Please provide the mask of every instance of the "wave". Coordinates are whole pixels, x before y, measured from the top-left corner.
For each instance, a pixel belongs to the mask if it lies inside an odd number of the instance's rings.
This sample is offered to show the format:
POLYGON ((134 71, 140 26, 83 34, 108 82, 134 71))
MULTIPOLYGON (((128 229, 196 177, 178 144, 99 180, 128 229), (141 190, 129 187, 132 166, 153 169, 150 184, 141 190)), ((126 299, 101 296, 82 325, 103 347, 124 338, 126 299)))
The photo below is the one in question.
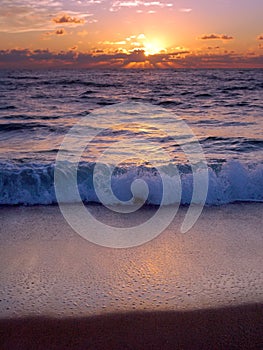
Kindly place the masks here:
POLYGON ((263 140, 257 139, 246 139, 241 137, 237 137, 232 139, 227 137, 210 136, 199 140, 202 145, 208 143, 214 143, 218 142, 222 145, 223 144, 227 146, 236 146, 236 150, 245 151, 247 151, 251 149, 257 148, 261 150, 263 146, 263 140))
POLYGON ((244 90, 253 90, 255 89, 254 85, 253 87, 249 86, 246 84, 244 85, 225 86, 221 91, 224 92, 234 91, 239 90, 237 91, 244 90))
MULTIPOLYGON (((42 123, 35 121, 34 122, 30 122, 18 123, 20 122, 14 123, 16 122, 10 123, 0 123, 0 132, 8 132, 15 131, 28 130, 32 131, 40 129, 41 130, 45 129, 49 132, 55 132, 59 134, 64 132, 68 130, 68 127, 60 125, 51 125, 42 123)), ((54 118, 44 117, 40 118, 44 120, 46 119, 48 120, 51 119, 56 119, 54 118)))
POLYGON ((208 93, 197 93, 199 94, 195 94, 194 97, 197 98, 209 98, 214 97, 210 94, 208 93))
POLYGON ((38 128, 47 127, 47 125, 41 124, 39 123, 34 122, 30 123, 1 123, 0 126, 0 131, 11 131, 18 130, 31 129, 38 128))
MULTIPOLYGON (((57 203, 54 186, 54 164, 42 165, 44 164, 24 164, 2 163, 0 166, 0 205, 47 205, 57 203)), ((238 201, 263 201, 263 164, 254 164, 247 165, 243 164, 238 161, 230 161, 226 163, 209 166, 209 187, 206 202, 207 205, 216 205, 225 204, 238 201)), ((149 194, 146 203, 154 205, 160 204, 162 199, 162 181, 160 176, 156 169, 143 166, 138 167, 120 168, 115 168, 111 180, 112 191, 119 200, 126 201, 130 200, 132 196, 131 189, 132 182, 136 179, 142 179, 147 183, 149 190, 149 194)), ((78 185, 81 198, 85 203, 92 202, 100 202, 94 189, 93 178, 94 163, 83 163, 79 163, 78 174, 78 185)), ((178 166, 182 187, 181 204, 190 204, 192 195, 193 181, 193 175, 189 166, 183 164, 178 166)), ((72 174, 70 165, 69 163, 61 175, 65 191, 64 202, 75 202, 76 200, 71 194, 69 185, 72 174)), ((171 172, 168 164, 164 169, 166 181, 173 186, 174 167, 171 172)), ((176 201, 172 194, 166 200, 165 204, 174 204, 176 201)), ((111 205, 115 204, 112 200, 112 196, 109 197, 104 204, 111 205)))
POLYGON ((1 107, 0 105, 0 110, 12 110, 16 109, 16 107, 12 105, 2 105, 1 107))
POLYGON ((47 85, 75 85, 99 88, 115 88, 124 86, 122 84, 108 83, 104 82, 86 81, 79 79, 63 79, 61 80, 55 80, 43 81, 42 84, 47 85))
POLYGON ((177 106, 183 103, 177 100, 163 100, 165 101, 161 101, 157 103, 159 106, 168 107, 177 106))

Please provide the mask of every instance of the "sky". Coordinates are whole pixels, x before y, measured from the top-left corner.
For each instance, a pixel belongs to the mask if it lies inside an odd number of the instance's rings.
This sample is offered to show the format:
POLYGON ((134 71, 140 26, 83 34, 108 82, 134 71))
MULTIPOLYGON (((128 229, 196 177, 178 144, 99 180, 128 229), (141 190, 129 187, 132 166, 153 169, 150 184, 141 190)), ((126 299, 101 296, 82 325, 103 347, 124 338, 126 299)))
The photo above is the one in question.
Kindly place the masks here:
POLYGON ((263 0, 145 0, 36 0, 0 0, 0 67, 43 67, 134 68, 245 68, 253 67, 263 68, 263 27, 262 22, 263 0))

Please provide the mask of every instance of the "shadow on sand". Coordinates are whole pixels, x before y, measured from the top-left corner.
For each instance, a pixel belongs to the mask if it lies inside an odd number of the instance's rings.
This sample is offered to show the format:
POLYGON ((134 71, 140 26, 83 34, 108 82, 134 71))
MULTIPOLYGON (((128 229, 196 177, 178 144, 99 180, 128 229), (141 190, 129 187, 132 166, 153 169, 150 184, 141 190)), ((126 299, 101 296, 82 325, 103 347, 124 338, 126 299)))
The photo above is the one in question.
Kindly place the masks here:
POLYGON ((145 350, 188 349, 214 349, 263 349, 263 309, 262 304, 255 304, 221 308, 180 312, 176 311, 157 311, 118 313, 79 318, 71 317, 67 318, 31 317, 12 319, 0 319, 0 349, 5 350, 29 349, 34 350, 71 349, 112 350, 140 349, 145 350))

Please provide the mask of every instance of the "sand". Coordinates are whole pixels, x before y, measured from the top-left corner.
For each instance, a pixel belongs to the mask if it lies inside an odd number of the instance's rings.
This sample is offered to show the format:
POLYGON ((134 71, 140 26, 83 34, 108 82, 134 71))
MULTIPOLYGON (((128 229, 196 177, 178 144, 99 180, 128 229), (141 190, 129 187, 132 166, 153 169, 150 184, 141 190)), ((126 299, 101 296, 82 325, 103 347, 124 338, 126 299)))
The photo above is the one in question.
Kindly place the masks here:
MULTIPOLYGON (((141 246, 128 249, 114 249, 97 246, 85 240, 74 232, 67 224, 56 206, 20 207, 0 208, 1 223, 0 234, 0 313, 1 317, 0 336, 1 349, 181 349, 263 349, 263 255, 262 204, 243 203, 224 206, 206 208, 194 227, 186 234, 180 233, 179 228, 188 208, 181 208, 174 221, 160 236, 141 246)), ((100 206, 91 206, 90 211, 99 218, 109 223, 121 225, 133 224, 150 215, 153 208, 144 209, 131 220, 128 216, 114 216, 100 206)))
POLYGON ((222 308, 210 310, 201 310, 180 312, 170 311, 136 312, 119 313, 79 318, 47 318, 49 317, 15 319, 0 321, 0 335, 2 339, 1 349, 37 349, 102 349, 122 350, 133 349, 156 349, 160 350, 175 349, 262 349, 262 309, 259 304, 242 306, 222 308))

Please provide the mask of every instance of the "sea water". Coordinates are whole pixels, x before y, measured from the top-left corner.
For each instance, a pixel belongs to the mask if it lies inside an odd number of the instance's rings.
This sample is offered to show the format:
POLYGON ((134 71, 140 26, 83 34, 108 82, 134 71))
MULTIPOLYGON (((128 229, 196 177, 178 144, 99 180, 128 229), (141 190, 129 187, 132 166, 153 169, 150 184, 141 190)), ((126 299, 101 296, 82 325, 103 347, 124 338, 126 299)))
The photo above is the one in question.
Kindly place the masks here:
MULTIPOLYGON (((50 70, 0 70, 0 205, 13 205, 52 204, 57 202, 54 186, 54 172, 58 152, 64 138, 77 123, 83 121, 96 131, 96 136, 88 143, 79 160, 78 171, 78 186, 81 198, 86 203, 100 201, 94 188, 94 168, 101 159, 102 154, 107 154, 107 163, 115 167, 110 181, 113 193, 123 201, 129 201, 132 195, 131 184, 136 179, 142 179, 147 183, 149 191, 145 204, 160 204, 162 199, 162 182, 157 169, 164 169, 168 180, 174 176, 174 167, 179 173, 182 188, 180 203, 187 204, 191 203, 193 187, 193 169, 182 149, 183 145, 192 143, 191 137, 182 133, 178 136, 178 119, 184 122, 192 131, 202 148, 208 167, 209 183, 206 204, 211 205, 243 201, 263 201, 263 141, 262 137, 263 115, 262 93, 263 89, 263 69, 232 70, 83 70, 72 70, 52 69, 50 70), (130 156, 130 150, 136 143, 139 139, 141 149, 145 149, 148 157, 130 156), (130 107, 125 121, 119 116, 118 107, 124 104, 130 107), (141 106, 147 106, 149 114, 137 113, 141 106), (166 156, 156 151, 160 148, 166 156)), ((72 149, 78 148, 78 137, 72 140, 72 149)), ((170 204, 178 200, 171 196, 166 204, 170 204)), ((69 196, 66 200, 74 202, 75 198, 69 196)), ((64 174, 66 178, 71 176, 70 171, 64 174)))

